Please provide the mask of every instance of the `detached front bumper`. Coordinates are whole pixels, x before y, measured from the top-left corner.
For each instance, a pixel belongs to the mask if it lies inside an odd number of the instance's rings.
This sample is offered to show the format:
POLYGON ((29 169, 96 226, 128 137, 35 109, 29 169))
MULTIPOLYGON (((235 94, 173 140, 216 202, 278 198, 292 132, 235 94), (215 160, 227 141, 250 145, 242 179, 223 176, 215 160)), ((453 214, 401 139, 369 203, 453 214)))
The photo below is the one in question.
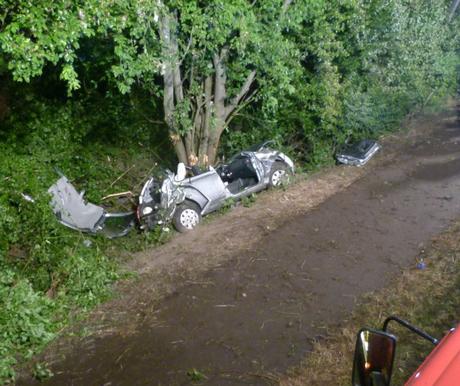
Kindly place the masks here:
POLYGON ((50 204, 59 222, 68 227, 75 230, 92 234, 101 233, 110 238, 120 237, 127 234, 135 224, 135 212, 108 213, 103 207, 90 203, 85 202, 83 197, 84 193, 78 193, 74 186, 68 180, 64 175, 55 183, 48 190, 52 197, 50 204))

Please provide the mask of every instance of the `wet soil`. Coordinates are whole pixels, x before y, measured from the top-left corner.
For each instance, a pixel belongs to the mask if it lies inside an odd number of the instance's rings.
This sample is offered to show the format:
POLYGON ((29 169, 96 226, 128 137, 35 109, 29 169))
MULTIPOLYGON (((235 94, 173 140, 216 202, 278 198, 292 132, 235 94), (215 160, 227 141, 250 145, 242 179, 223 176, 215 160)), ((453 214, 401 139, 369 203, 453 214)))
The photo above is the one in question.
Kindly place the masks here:
MULTIPOLYGON (((460 216, 460 130, 454 110, 418 122, 408 134, 386 141, 383 151, 364 169, 340 167, 329 173, 336 178, 315 176, 318 190, 322 181, 330 193, 339 192, 310 210, 288 202, 297 195, 300 202, 305 202, 306 184, 300 183, 284 192, 268 193, 250 209, 239 208, 228 215, 211 221, 194 234, 175 238, 170 245, 155 252, 144 252, 129 265, 142 273, 139 281, 120 290, 120 297, 100 309, 99 327, 86 337, 52 346, 44 355, 55 375, 46 385, 185 385, 194 382, 212 385, 254 385, 274 383, 277 374, 298 363, 311 350, 312 342, 345 321, 360 294, 381 288, 404 267, 415 266, 415 258, 423 254, 424 245, 460 216), (285 214, 271 211, 277 201, 285 214), (201 269, 186 270, 197 265, 202 261, 201 269)), ((35 382, 26 376, 19 379, 18 384, 30 384, 35 382)))

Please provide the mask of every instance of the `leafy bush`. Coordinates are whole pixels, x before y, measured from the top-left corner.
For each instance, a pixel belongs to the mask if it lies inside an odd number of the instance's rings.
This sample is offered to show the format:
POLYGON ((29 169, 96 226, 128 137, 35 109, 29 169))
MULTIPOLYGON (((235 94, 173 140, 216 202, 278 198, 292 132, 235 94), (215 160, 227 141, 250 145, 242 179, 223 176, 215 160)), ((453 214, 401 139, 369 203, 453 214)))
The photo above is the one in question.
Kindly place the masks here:
POLYGON ((28 356, 55 336, 54 332, 65 322, 67 312, 62 312, 63 306, 68 311, 76 307, 89 307, 95 304, 108 294, 108 284, 117 278, 115 263, 106 257, 97 245, 89 248, 84 246, 82 236, 71 232, 58 224, 50 209, 47 188, 55 178, 48 166, 29 156, 20 156, 2 147, 3 156, 0 167, 4 173, 3 184, 0 195, 0 329, 2 336, 0 343, 1 358, 0 369, 0 379, 11 375, 13 360, 18 354, 28 356), (27 201, 20 193, 33 197, 34 202, 27 201))
POLYGON ((24 279, 2 263, 0 270, 0 329, 1 333, 0 350, 0 380, 4 380, 15 376, 12 367, 16 362, 15 354, 21 353, 26 357, 30 357, 38 347, 42 346, 51 340, 60 324, 55 316, 58 305, 47 297, 34 290, 28 279, 24 279))
MULTIPOLYGON (((91 120, 81 120, 77 118, 82 111, 79 103, 60 104, 52 106, 41 103, 29 106, 28 114, 12 114, 1 134, 0 151, 2 155, 0 159, 0 335, 0 381, 14 377, 13 367, 18 359, 29 357, 54 337, 56 333, 66 323, 69 313, 76 309, 88 309, 107 297, 110 293, 110 284, 119 277, 117 270, 117 260, 108 255, 110 242, 101 237, 92 237, 89 247, 84 241, 88 237, 64 227, 56 221, 49 204, 50 197, 46 190, 59 178, 54 168, 58 167, 81 189, 86 189, 88 198, 97 202, 104 194, 111 193, 107 189, 117 177, 131 167, 133 172, 113 185, 116 190, 134 190, 152 168, 155 160, 145 150, 133 141, 128 149, 115 143, 107 147, 100 138, 97 142, 94 133, 88 138, 94 128, 91 120)), ((134 234, 125 245, 117 243, 119 249, 138 248, 145 243, 142 238, 134 234)), ((150 237, 149 243, 156 242, 155 237, 150 237)))
MULTIPOLYGON (((454 93, 457 85, 458 45, 458 29, 456 24, 449 25, 446 21, 450 1, 438 1, 416 0, 409 3, 400 0, 380 1, 342 1, 339 7, 336 1, 308 3, 302 13, 302 28, 291 30, 289 37, 303 53, 302 57, 303 73, 296 73, 291 82, 296 92, 276 101, 276 109, 265 109, 261 106, 257 106, 239 119, 234 119, 233 125, 224 138, 224 150, 236 150, 260 139, 274 138, 290 148, 298 160, 308 163, 310 167, 333 162, 333 155, 337 147, 347 140, 354 140, 366 137, 376 138, 383 132, 397 129, 401 121, 408 112, 424 107, 428 104, 438 104, 448 95, 454 93)), ((267 100, 269 107, 275 104, 267 100)))

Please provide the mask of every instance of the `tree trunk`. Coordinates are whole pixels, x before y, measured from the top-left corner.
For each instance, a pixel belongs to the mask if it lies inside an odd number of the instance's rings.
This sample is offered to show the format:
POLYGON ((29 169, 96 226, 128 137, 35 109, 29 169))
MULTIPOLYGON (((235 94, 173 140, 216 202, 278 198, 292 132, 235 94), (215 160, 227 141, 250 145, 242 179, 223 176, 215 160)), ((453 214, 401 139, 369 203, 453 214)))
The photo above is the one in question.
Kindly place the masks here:
MULTIPOLYGON (((179 51, 175 30, 177 23, 176 15, 165 12, 159 19, 160 27, 159 31, 163 49, 163 71, 164 91, 163 100, 165 120, 169 130, 169 135, 178 157, 179 161, 191 165, 198 164, 205 166, 215 163, 217 151, 221 136, 232 114, 240 103, 245 100, 255 79, 256 71, 251 71, 237 94, 229 102, 226 87, 227 81, 225 63, 227 58, 228 48, 224 47, 217 53, 213 55, 212 62, 214 73, 202 80, 202 91, 205 97, 184 94, 179 51), (191 112, 192 127, 180 127, 176 115, 178 105, 184 103, 185 98, 190 98, 190 103, 195 99, 196 105, 191 112)), ((194 79, 189 79, 191 84, 194 79)), ((286 0, 287 5, 291 2, 286 0)))
POLYGON ((199 161, 200 166, 206 166, 209 164, 208 145, 209 135, 209 131, 211 124, 212 110, 212 88, 213 82, 211 76, 207 76, 204 82, 204 93, 205 97, 204 104, 204 109, 202 115, 200 130, 200 139, 198 155, 199 161))
POLYGON ((225 122, 222 120, 217 120, 216 118, 216 122, 209 135, 208 141, 207 154, 209 164, 214 164, 216 160, 218 146, 220 142, 220 138, 222 133, 225 128, 225 122))
POLYGON ((160 27, 160 38, 163 44, 163 56, 166 58, 163 63, 164 69, 163 82, 164 80, 163 91, 163 103, 165 119, 167 125, 169 129, 169 136, 180 162, 187 162, 187 154, 186 149, 176 126, 174 117, 175 109, 175 97, 183 98, 183 94, 178 93, 182 85, 179 85, 177 69, 179 67, 175 63, 177 55, 177 41, 171 38, 171 16, 167 13, 159 19, 160 27))
POLYGON ((453 0, 453 1, 450 8, 450 12, 448 17, 448 21, 449 23, 453 20, 455 13, 457 9, 460 4, 460 0, 453 0))

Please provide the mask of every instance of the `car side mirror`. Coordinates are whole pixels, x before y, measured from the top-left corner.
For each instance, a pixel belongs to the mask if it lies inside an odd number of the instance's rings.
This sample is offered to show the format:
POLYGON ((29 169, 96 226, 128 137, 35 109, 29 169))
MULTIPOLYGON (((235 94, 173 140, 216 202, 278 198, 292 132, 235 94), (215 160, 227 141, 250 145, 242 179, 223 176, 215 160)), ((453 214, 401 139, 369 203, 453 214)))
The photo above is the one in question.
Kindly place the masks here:
POLYGON ((396 338, 392 335, 382 331, 378 331, 365 328, 360 330, 357 336, 354 359, 352 378, 352 386, 389 386, 390 382, 396 347, 396 338))
POLYGON ((185 164, 181 162, 182 163, 179 163, 177 167, 177 171, 174 180, 175 178, 175 182, 180 182, 184 180, 186 176, 186 169, 185 164))

